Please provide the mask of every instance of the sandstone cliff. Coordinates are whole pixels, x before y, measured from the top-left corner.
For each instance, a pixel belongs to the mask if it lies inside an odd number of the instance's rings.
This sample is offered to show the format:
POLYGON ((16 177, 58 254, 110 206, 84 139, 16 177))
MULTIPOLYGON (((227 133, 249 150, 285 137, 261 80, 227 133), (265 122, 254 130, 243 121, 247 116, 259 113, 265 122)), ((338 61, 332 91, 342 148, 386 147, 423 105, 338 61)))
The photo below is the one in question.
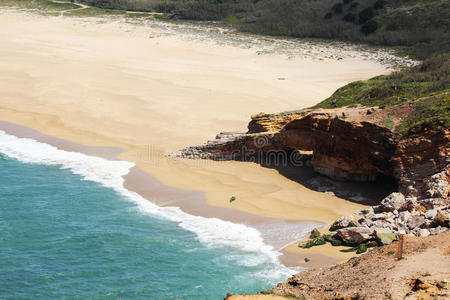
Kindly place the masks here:
POLYGON ((363 120, 366 109, 346 109, 343 116, 341 109, 331 113, 318 110, 274 116, 262 115, 253 118, 249 125, 249 134, 238 134, 218 135, 216 139, 204 145, 186 148, 180 151, 179 156, 191 158, 203 158, 219 160, 248 160, 263 155, 284 151, 294 164, 292 151, 312 151, 312 166, 317 173, 340 179, 363 181, 373 181, 380 175, 390 175, 398 181, 400 190, 408 196, 416 196, 428 194, 426 185, 432 175, 448 170, 450 159, 449 129, 443 126, 434 126, 432 130, 424 126, 410 130, 408 134, 401 134, 376 123, 363 120), (350 111, 357 115, 350 116, 350 111))
MULTIPOLYGON (((449 71, 450 65, 450 54, 446 54, 425 61, 419 66, 386 76, 381 76, 365 81, 354 82, 337 90, 333 95, 312 108, 277 114, 259 114, 252 116, 247 133, 224 133, 217 135, 216 139, 203 145, 184 148, 176 156, 220 160, 238 160, 258 162, 264 165, 268 158, 276 164, 303 166, 304 151, 312 153, 310 162, 313 169, 318 173, 338 180, 373 181, 382 176, 392 177, 397 183, 399 193, 393 193, 365 212, 359 212, 361 218, 340 228, 346 232, 331 233, 312 241, 307 245, 315 245, 326 242, 342 243, 354 246, 353 236, 363 237, 356 244, 364 243, 380 244, 380 236, 389 236, 390 242, 400 235, 428 236, 445 232, 449 226, 450 216, 450 203, 448 198, 450 185, 450 83, 449 71)), ((364 244, 360 251, 367 248, 364 244)))

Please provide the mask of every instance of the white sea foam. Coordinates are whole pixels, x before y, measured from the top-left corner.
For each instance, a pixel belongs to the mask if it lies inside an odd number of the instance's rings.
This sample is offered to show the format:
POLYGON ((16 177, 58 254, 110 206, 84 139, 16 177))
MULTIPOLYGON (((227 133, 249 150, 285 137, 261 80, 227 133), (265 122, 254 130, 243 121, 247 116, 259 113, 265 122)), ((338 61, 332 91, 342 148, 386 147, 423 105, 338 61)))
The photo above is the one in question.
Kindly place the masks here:
POLYGON ((270 245, 265 244, 261 233, 254 228, 214 218, 206 218, 187 214, 177 207, 160 207, 145 199, 138 194, 124 188, 124 176, 128 174, 134 163, 123 161, 113 161, 76 152, 68 152, 32 139, 15 137, 0 130, 0 153, 25 163, 33 163, 59 166, 81 176, 86 180, 94 181, 102 185, 113 189, 130 201, 134 202, 142 213, 151 215, 177 222, 180 227, 196 234, 200 242, 212 247, 232 247, 249 253, 248 262, 242 262, 249 265, 260 264, 270 266, 270 272, 264 272, 271 277, 283 278, 296 272, 292 269, 287 268, 278 263, 279 252, 275 251, 270 245))

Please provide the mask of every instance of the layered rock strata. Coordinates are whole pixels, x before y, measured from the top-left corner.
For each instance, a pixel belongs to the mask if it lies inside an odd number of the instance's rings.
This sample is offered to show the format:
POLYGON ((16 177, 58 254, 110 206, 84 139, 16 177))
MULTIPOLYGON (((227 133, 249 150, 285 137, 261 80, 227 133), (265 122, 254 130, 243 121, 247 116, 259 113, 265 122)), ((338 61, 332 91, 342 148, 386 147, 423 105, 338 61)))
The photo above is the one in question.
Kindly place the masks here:
POLYGON ((373 181, 380 175, 392 176, 398 183, 399 193, 389 196, 364 215, 362 211, 357 227, 371 228, 373 237, 377 229, 388 230, 396 235, 407 234, 422 236, 440 233, 448 228, 449 209, 450 155, 450 139, 449 128, 434 123, 432 127, 424 123, 419 127, 410 129, 406 134, 393 131, 375 122, 367 122, 359 110, 357 114, 352 111, 314 111, 308 110, 275 115, 260 114, 252 117, 248 133, 223 133, 218 135, 215 140, 200 146, 189 147, 180 151, 176 156, 188 158, 199 158, 219 160, 249 160, 254 161, 264 156, 271 156, 283 159, 294 166, 301 158, 300 151, 312 151, 312 166, 316 172, 339 180, 373 181), (405 216, 406 212, 411 215, 405 216))

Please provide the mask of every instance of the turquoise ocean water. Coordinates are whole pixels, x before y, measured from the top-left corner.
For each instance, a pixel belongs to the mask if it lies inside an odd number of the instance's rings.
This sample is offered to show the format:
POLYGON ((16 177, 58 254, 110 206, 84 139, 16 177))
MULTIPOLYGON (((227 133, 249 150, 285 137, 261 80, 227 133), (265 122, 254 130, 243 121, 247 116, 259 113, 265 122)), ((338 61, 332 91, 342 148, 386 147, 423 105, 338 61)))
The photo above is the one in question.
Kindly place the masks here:
POLYGON ((0 299, 223 299, 226 293, 250 293, 271 287, 281 280, 285 280, 293 271, 277 264, 275 252, 262 243, 257 233, 249 228, 221 221, 188 216, 176 209, 163 209, 137 200, 137 196, 122 190, 120 178, 107 172, 116 171, 119 175, 125 172, 118 163, 112 168, 107 161, 78 154, 72 154, 32 140, 15 138, 0 131, 0 170, 0 299), (99 174, 97 164, 105 164, 99 174), (237 234, 241 239, 236 241, 237 234))

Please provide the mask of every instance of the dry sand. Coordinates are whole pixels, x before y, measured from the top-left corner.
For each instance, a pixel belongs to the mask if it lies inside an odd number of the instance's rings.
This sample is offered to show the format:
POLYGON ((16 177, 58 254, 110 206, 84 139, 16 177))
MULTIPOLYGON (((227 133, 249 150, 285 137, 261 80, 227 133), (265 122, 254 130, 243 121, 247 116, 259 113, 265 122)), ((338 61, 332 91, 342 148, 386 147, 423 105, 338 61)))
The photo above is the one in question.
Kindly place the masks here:
POLYGON ((327 97, 337 88, 351 81, 368 78, 388 71, 386 67, 374 61, 355 58, 336 60, 289 59, 282 55, 258 55, 255 50, 198 41, 192 42, 175 35, 149 38, 148 33, 119 21, 86 21, 65 17, 46 17, 3 10, 0 15, 0 120, 6 121, 35 129, 42 133, 84 145, 117 147, 125 150, 119 157, 136 163, 138 167, 167 186, 204 193, 210 206, 230 208, 260 216, 290 220, 309 220, 329 222, 341 215, 349 214, 363 206, 336 197, 310 190, 280 175, 276 170, 264 168, 253 163, 174 160, 163 155, 186 146, 203 142, 221 131, 245 131, 250 115, 262 111, 269 113, 308 107, 327 97), (230 204, 230 196, 235 196, 237 200, 230 204))

